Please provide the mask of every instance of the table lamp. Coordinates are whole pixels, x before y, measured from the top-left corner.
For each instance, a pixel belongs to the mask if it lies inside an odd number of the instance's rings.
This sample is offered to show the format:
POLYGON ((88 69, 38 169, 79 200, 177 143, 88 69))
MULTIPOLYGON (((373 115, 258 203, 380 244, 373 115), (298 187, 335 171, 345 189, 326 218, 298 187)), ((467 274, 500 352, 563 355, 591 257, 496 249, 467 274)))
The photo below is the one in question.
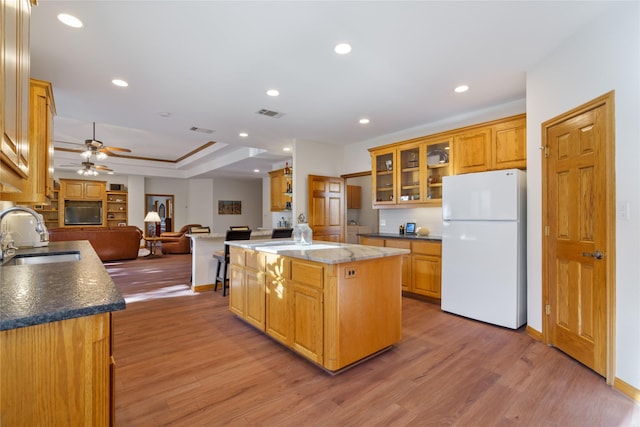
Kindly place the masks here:
POLYGON ((153 211, 149 211, 146 216, 144 220, 145 224, 150 222, 155 224, 156 225, 152 228, 153 232, 151 236, 152 237, 158 237, 160 233, 158 229, 159 228, 159 224, 161 220, 157 212, 153 211))

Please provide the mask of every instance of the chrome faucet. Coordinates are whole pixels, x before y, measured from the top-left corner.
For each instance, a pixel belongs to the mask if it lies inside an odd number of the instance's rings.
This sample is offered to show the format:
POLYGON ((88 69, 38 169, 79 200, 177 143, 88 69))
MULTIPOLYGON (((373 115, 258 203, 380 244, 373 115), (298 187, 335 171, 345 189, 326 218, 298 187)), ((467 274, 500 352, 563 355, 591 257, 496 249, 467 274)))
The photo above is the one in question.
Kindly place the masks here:
POLYGON ((42 242, 48 241, 48 233, 45 225, 40 215, 32 209, 20 206, 15 206, 6 209, 0 212, 0 261, 4 260, 5 255, 9 253, 10 250, 16 250, 13 240, 8 240, 5 242, 9 233, 2 230, 2 220, 9 213, 17 211, 27 212, 36 218, 36 230, 39 234, 42 242))

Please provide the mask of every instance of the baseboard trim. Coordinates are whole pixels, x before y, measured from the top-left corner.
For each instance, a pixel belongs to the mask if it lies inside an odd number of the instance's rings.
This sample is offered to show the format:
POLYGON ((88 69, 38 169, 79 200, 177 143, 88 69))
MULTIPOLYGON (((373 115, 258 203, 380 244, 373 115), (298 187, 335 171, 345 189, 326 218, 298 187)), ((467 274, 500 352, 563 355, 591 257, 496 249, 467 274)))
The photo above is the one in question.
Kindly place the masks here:
POLYGON ((616 377, 614 381, 613 387, 637 402, 640 402, 640 389, 636 388, 635 387, 616 377))
POLYGON ((192 290, 195 292, 203 292, 213 290, 215 286, 214 284, 204 284, 206 285, 202 285, 192 286, 192 290))
POLYGON ((541 342, 543 341, 543 337, 541 332, 527 325, 525 329, 526 333, 534 339, 541 342))

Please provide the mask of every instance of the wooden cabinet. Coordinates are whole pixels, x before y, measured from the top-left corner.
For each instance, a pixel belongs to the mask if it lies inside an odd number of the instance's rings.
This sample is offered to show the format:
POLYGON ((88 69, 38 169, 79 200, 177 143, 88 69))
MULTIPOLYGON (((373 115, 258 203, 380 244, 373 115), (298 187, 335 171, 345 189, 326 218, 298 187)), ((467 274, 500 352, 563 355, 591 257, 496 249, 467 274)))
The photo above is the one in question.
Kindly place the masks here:
MULTIPOLYGON (((402 256, 402 287, 403 291, 410 291, 412 283, 412 254, 406 254, 402 256)), ((385 239, 384 246, 389 247, 411 250, 411 242, 407 240, 395 239, 385 239)))
POLYGON ((361 209, 362 205, 362 187, 353 185, 347 185, 347 209, 361 209))
POLYGON ((492 127, 492 169, 508 169, 513 168, 526 169, 526 117, 521 117, 516 119, 497 124, 492 127))
POLYGON ((2 200, 6 199, 5 194, 23 191, 30 173, 29 144, 28 132, 29 128, 29 92, 30 56, 30 22, 31 4, 29 0, 15 0, 0 2, 0 30, 2 38, 2 43, 0 47, 0 80, 1 88, 0 107, 0 145, 0 193, 2 200))
POLYGON ((456 152, 455 163, 455 173, 459 174, 511 168, 526 169, 526 119, 523 115, 517 117, 495 122, 490 125, 475 129, 455 137, 454 147, 456 152))
POLYGON ((230 311, 304 357, 329 370, 336 371, 371 355, 399 341, 401 337, 401 291, 397 286, 400 275, 400 264, 397 257, 387 257, 340 264, 327 264, 259 252, 231 246, 231 260, 229 302, 230 311))
POLYGON ((408 291, 421 295, 437 299, 441 298, 441 242, 420 242, 414 241, 412 244, 412 269, 413 273, 411 289, 408 291))
POLYGON ((15 329, 0 332, 0 359, 5 366, 0 383, 0 425, 77 425, 106 426, 113 425, 114 391, 114 365, 112 351, 112 325, 110 312, 95 315, 15 329))
POLYGON ((438 300, 441 299, 441 242, 436 241, 416 240, 370 237, 360 237, 360 245, 381 246, 410 249, 412 254, 402 255, 402 288, 404 292, 423 296, 438 300))
POLYGON ((291 173, 285 174, 285 169, 280 169, 278 170, 269 172, 270 180, 270 196, 271 212, 278 212, 287 211, 291 210, 292 192, 292 178, 291 173))
POLYGON ((373 206, 395 205, 397 200, 396 181, 396 148, 371 151, 372 161, 372 178, 373 206))
POLYGON ((121 191, 107 191, 106 212, 107 218, 106 222, 107 226, 112 227, 118 226, 121 224, 127 225, 128 219, 128 193, 121 191))
POLYGON ((34 210, 42 215, 45 222, 46 228, 53 228, 61 226, 59 221, 60 217, 59 210, 59 189, 54 189, 52 198, 49 200, 49 204, 43 205, 38 205, 34 206, 34 210))
POLYGON ((29 172, 23 183, 23 188, 21 192, 3 194, 3 199, 15 201, 21 204, 47 203, 53 195, 53 120, 55 113, 55 108, 51 83, 32 79, 30 83, 29 134, 29 156, 28 160, 29 172))
POLYGON ((526 115, 516 116, 422 137, 370 149, 372 160, 373 208, 390 208, 442 205, 442 183, 444 177, 459 174, 509 168, 526 169, 526 115))
POLYGON ((106 182, 102 181, 69 180, 61 179, 61 193, 64 200, 103 200, 105 196, 106 186, 106 182))
POLYGON ((451 138, 436 138, 425 142, 426 170, 426 195, 427 201, 437 204, 442 204, 442 186, 443 178, 447 176, 453 175, 453 166, 451 162, 452 157, 451 142, 451 138))

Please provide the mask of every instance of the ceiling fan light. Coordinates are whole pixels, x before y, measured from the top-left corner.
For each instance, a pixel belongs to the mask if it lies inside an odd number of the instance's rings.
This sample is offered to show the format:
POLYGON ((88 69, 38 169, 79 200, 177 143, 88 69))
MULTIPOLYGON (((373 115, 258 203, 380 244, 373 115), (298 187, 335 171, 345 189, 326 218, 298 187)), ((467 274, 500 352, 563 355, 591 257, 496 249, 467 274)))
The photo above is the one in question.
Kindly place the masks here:
POLYGON ((102 152, 98 152, 97 156, 96 156, 98 160, 103 160, 107 158, 108 157, 106 153, 102 152))
POLYGON ((81 153, 81 156, 88 159, 92 155, 92 151, 90 150, 85 150, 85 151, 81 153))
POLYGON ((77 172, 77 174, 82 175, 83 175, 84 171, 83 169, 79 169, 77 172))

